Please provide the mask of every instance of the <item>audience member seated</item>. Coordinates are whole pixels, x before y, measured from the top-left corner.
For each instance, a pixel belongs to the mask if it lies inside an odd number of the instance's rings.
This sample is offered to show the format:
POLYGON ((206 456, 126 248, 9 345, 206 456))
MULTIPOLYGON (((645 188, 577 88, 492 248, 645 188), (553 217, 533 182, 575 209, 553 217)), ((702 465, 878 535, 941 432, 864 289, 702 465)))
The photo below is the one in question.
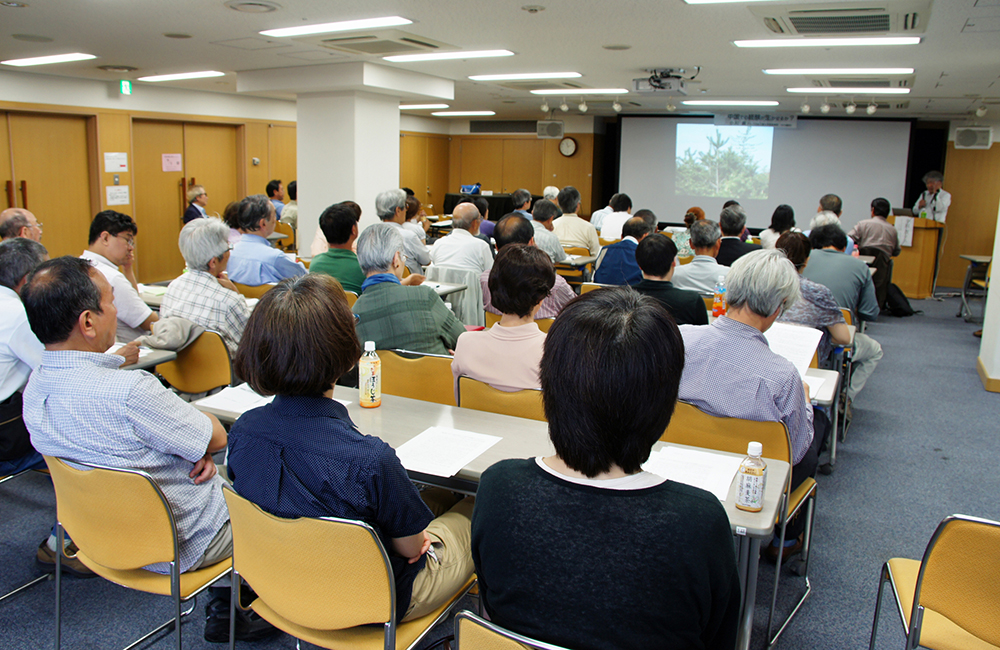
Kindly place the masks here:
MULTIPOLYGON (((714 415, 758 421, 779 421, 785 424, 789 433, 793 457, 792 490, 809 477, 815 476, 820 448, 829 429, 829 421, 821 411, 814 411, 799 373, 791 362, 770 350, 764 334, 787 306, 799 299, 799 278, 793 265, 780 250, 759 250, 747 254, 736 262, 727 276, 727 313, 710 325, 681 327, 685 352, 684 370, 681 380, 679 397, 714 415)), ((805 517, 800 516, 788 523, 784 559, 801 551, 805 517)), ((768 556, 776 559, 778 541, 777 535, 768 549, 768 556)))
POLYGON ((472 525, 472 551, 483 607, 492 621, 517 633, 565 648, 639 650, 654 648, 733 649, 737 635, 741 593, 729 521, 719 500, 708 492, 645 472, 640 468, 669 423, 677 396, 678 379, 684 364, 684 348, 674 322, 657 302, 623 287, 590 292, 567 306, 548 333, 539 373, 554 456, 503 460, 482 473, 472 525))
MULTIPOLYGON (((812 219, 809 226, 810 230, 803 233, 808 237, 811 231, 822 226, 832 224, 842 228, 840 219, 842 211, 842 201, 840 197, 834 194, 827 194, 820 198, 817 214, 812 219)), ((854 242, 852 238, 848 236, 847 243, 844 252, 850 255, 857 255, 854 242)))
POLYGON ((532 220, 532 215, 530 211, 532 202, 532 196, 530 191, 522 188, 514 191, 511 195, 511 200, 514 207, 514 212, 524 217, 529 220, 532 220))
POLYGON ((367 278, 362 285, 362 293, 352 309, 358 315, 357 334, 360 341, 374 341, 378 349, 403 349, 416 352, 439 354, 450 354, 465 328, 431 288, 426 286, 404 287, 400 282, 404 268, 401 229, 390 224, 383 223, 370 226, 364 230, 358 240, 358 261, 367 278))
POLYGON ((696 255, 690 243, 690 230, 693 224, 697 221, 705 219, 705 214, 702 208, 696 206, 688 209, 683 219, 687 229, 685 231, 673 234, 672 240, 677 248, 677 257, 687 257, 696 255))
POLYGON ((596 256, 600 249, 600 244, 597 231, 592 225, 577 214, 581 203, 581 197, 579 192, 574 186, 567 186, 560 191, 558 197, 558 205, 564 214, 553 221, 553 230, 563 247, 580 247, 588 249, 590 255, 596 256))
POLYGON ((328 250, 314 257, 309 268, 310 273, 320 273, 336 278, 344 289, 360 295, 365 276, 352 249, 358 236, 358 218, 356 213, 350 206, 339 203, 328 207, 320 216, 319 227, 328 243, 328 250))
POLYGON ((297 181, 293 181, 287 185, 287 193, 289 200, 281 210, 280 221, 292 227, 293 230, 297 228, 298 205, 297 204, 297 181))
POLYGON ((489 219, 489 203, 483 196, 473 196, 464 198, 459 201, 459 205, 463 203, 471 203, 475 205, 480 215, 479 231, 475 236, 485 242, 490 246, 491 253, 495 259, 495 253, 492 246, 491 239, 495 225, 495 223, 489 219))
POLYGON ((472 202, 458 204, 453 210, 452 223, 453 227, 452 232, 435 243, 430 252, 431 262, 436 265, 467 269, 480 273, 490 270, 493 264, 493 257, 490 251, 490 245, 477 237, 481 216, 479 211, 472 202))
POLYGON ((787 232, 800 232, 795 227, 794 212, 790 205, 780 204, 773 213, 770 226, 759 233, 760 244, 763 249, 774 249, 779 236, 787 232))
MULTIPOLYGON (((529 221, 517 214, 511 214, 504 217, 496 226, 495 236, 499 250, 511 244, 537 245, 537 221, 529 221)), ((543 299, 539 308, 535 313, 534 318, 554 318, 566 304, 575 298, 576 294, 563 277, 556 273, 553 288, 543 299)), ((487 271, 479 275, 483 296, 484 311, 499 315, 503 313, 492 304, 489 280, 491 272, 487 271)))
MULTIPOLYGON (((315 257, 325 252, 329 249, 329 244, 323 232, 321 227, 317 227, 315 232, 314 239, 310 247, 310 251, 313 257, 315 257)), ((342 201, 339 205, 345 205, 351 208, 355 213, 358 222, 360 222, 362 211, 361 207, 355 202, 350 200, 342 201)), ((352 251, 356 253, 356 239, 352 251)))
POLYGON ((623 226, 632 216, 632 203, 630 198, 627 194, 619 193, 613 196, 609 204, 612 209, 611 213, 607 214, 603 217, 599 226, 590 221, 594 227, 598 229, 601 238, 608 240, 614 240, 623 238, 623 226))
POLYGON ((203 186, 199 185, 194 185, 189 188, 187 194, 188 205, 183 216, 183 223, 186 224, 195 219, 202 218, 206 216, 205 206, 207 205, 207 194, 203 186))
POLYGON ((729 267, 742 256, 752 251, 761 249, 760 245, 746 242, 741 239, 746 223, 746 213, 740 204, 734 204, 722 210, 719 223, 722 235, 719 251, 716 257, 719 264, 729 267))
POLYGON ((283 201, 285 197, 284 189, 281 180, 275 179, 268 182, 266 189, 266 195, 268 199, 275 208, 275 213, 277 218, 281 217, 284 206, 283 201))
POLYGON ((707 220, 699 220, 694 223, 690 229, 690 241, 696 255, 690 263, 678 266, 675 270, 673 278, 674 285, 678 288, 705 293, 713 292, 719 277, 725 277, 729 271, 729 267, 720 265, 716 259, 720 245, 721 232, 717 223, 707 220))
POLYGON ((134 251, 137 226, 130 216, 107 209, 97 214, 91 224, 89 235, 89 246, 81 256, 101 272, 113 288, 115 308, 117 313, 117 339, 127 343, 151 331, 152 324, 160 318, 139 296, 134 267, 134 251))
POLYGON ((230 246, 231 251, 233 246, 240 241, 241 234, 238 228, 238 216, 240 201, 232 201, 226 207, 223 213, 222 218, 223 222, 229 227, 229 232, 228 241, 230 246))
POLYGON ((543 198, 552 202, 558 205, 558 195, 560 191, 560 188, 553 186, 546 186, 543 191, 543 198))
MULTIPOLYGON (((531 222, 534 229, 535 245, 548 254, 553 263, 564 262, 568 257, 558 237, 553 231, 553 219, 561 216, 562 212, 556 204, 546 199, 542 199, 536 202, 533 209, 531 222)), ((500 245, 498 241, 498 249, 500 245)))
POLYGON ((676 268, 676 247, 670 238, 662 234, 654 233, 642 240, 636 249, 635 257, 642 274, 642 279, 632 286, 635 290, 660 302, 674 318, 678 324, 691 324, 695 325, 708 324, 708 314, 702 297, 696 292, 676 288, 671 281, 676 268))
POLYGON ((406 215, 403 227, 413 232, 420 238, 422 242, 426 242, 427 233, 430 227, 430 222, 427 218, 419 200, 414 196, 408 195, 406 201, 406 215))
POLYGON ((0 212, 0 236, 3 240, 20 237, 40 242, 42 237, 42 226, 31 212, 23 208, 9 208, 0 212))
MULTIPOLYGON (((539 388, 538 365, 541 358, 545 335, 534 321, 543 301, 553 288, 557 277, 548 256, 534 246, 522 244, 509 244, 502 247, 488 280, 490 296, 493 306, 503 314, 499 322, 488 330, 463 333, 458 339, 452 369, 455 379, 456 403, 458 399, 458 380, 461 375, 466 375, 504 391, 539 388)), ((523 217, 507 216, 504 221, 523 217)))
POLYGON ((594 281, 601 284, 630 285, 639 282, 642 278, 642 273, 636 261, 636 248, 641 241, 653 232, 645 220, 638 216, 629 218, 622 229, 623 240, 604 247, 598 258, 594 281))
MULTIPOLYGON (((249 322, 235 361, 237 371, 258 394, 276 396, 271 404, 245 412, 231 428, 228 465, 236 492, 275 516, 287 518, 328 516, 365 521, 374 527, 390 557, 395 582, 397 621, 422 617, 442 605, 468 581, 473 571, 469 542, 473 498, 461 499, 441 489, 418 493, 392 448, 377 437, 360 433, 344 406, 332 399, 334 382, 357 363, 361 349, 343 293, 330 277, 311 274, 303 278, 284 281, 262 297, 249 322), (312 354, 300 354, 307 347, 312 354)), ((419 288, 405 290, 414 294, 419 288)))
POLYGON ((857 320, 872 321, 877 319, 879 312, 872 276, 864 262, 851 256, 838 256, 837 253, 844 253, 847 245, 847 237, 839 225, 829 224, 811 230, 809 237, 812 248, 808 266, 803 271, 803 277, 829 288, 839 306, 850 310, 857 320))
POLYGON ((615 193, 611 198, 608 205, 591 213, 590 219, 590 223, 600 232, 605 217, 615 212, 615 211, 611 204, 619 194, 615 193))
POLYGON ((383 223, 389 223, 391 228, 399 229, 403 244, 404 265, 414 274, 423 274, 423 266, 431 264, 431 258, 427 247, 416 233, 401 226, 406 221, 406 192, 401 189, 393 189, 379 193, 376 198, 376 212, 383 223))
MULTIPOLYGON (((31 375, 24 393, 24 419, 36 450, 43 454, 96 465, 145 470, 161 488, 172 511, 179 535, 179 570, 185 572, 225 560, 233 554, 229 517, 212 453, 226 449, 227 433, 216 417, 202 413, 161 385, 153 375, 141 370, 117 372, 123 358, 103 353, 114 343, 116 315, 112 287, 103 274, 81 258, 63 257, 40 264, 20 292, 33 332, 45 347, 41 363, 31 375)), ((228 587, 212 590, 217 599, 209 605, 205 633, 208 641, 228 641, 229 618, 228 587)), ((241 617, 236 638, 251 639, 274 630, 264 622, 241 617)), ((169 574, 169 563, 157 563, 144 568, 157 573, 169 574)))
POLYGON ((235 353, 251 310, 246 301, 225 273, 230 256, 228 240, 228 228, 218 218, 210 217, 195 220, 184 226, 179 236, 178 245, 188 270, 170 283, 163 297, 160 313, 161 317, 182 317, 221 335, 231 354, 235 353))
POLYGON ((891 210, 889 201, 883 198, 875 198, 871 205, 871 217, 856 224, 849 234, 855 241, 860 254, 875 256, 872 266, 875 270, 873 277, 879 308, 884 310, 887 298, 888 286, 891 281, 892 257, 898 256, 901 251, 895 226, 888 223, 886 218, 891 210))
POLYGON ((291 259, 283 252, 273 247, 267 237, 273 233, 277 222, 274 204, 262 195, 254 195, 244 198, 240 203, 235 218, 241 234, 239 242, 233 247, 228 267, 229 278, 236 283, 253 286, 276 282, 289 277, 297 277, 306 273, 304 265, 291 259))

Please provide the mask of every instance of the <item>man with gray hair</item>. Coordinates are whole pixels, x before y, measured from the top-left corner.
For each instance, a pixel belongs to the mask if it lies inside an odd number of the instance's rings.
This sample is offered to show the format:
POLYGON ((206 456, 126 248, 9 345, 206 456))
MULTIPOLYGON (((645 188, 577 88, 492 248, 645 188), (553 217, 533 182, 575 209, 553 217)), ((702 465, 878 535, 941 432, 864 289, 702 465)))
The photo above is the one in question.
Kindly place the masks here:
POLYGON ((358 316, 357 333, 360 341, 374 341, 378 349, 400 349, 433 354, 448 354, 454 349, 459 335, 465 332, 465 327, 445 305, 432 288, 425 286, 403 287, 400 282, 404 268, 402 230, 389 223, 371 225, 363 231, 358 240, 358 261, 367 278, 362 284, 362 293, 353 307, 353 312, 358 316))
POLYGON ((404 265, 408 268, 411 273, 420 274, 424 273, 422 267, 431 263, 431 258, 427 247, 415 232, 402 227, 406 219, 406 192, 401 189, 391 189, 378 194, 376 198, 376 213, 383 223, 389 223, 391 227, 399 229, 403 244, 404 265))
POLYGON ((729 273, 729 268, 718 263, 716 257, 720 247, 721 231, 717 223, 707 220, 698 220, 693 223, 690 229, 690 243, 696 255, 690 263, 677 266, 673 278, 673 283, 676 288, 706 293, 712 293, 719 278, 724 277, 729 273))
POLYGON ((938 171, 928 171, 922 179, 926 187, 926 191, 922 192, 913 209, 914 216, 932 219, 942 223, 946 221, 947 212, 950 206, 951 198, 950 193, 942 189, 943 185, 943 174, 938 171))
POLYGON ((543 191, 543 198, 549 200, 558 205, 558 196, 560 192, 560 188, 553 186, 546 186, 543 191))
POLYGON ((742 256, 752 251, 762 249, 759 244, 744 242, 740 238, 744 230, 747 217, 745 210, 738 204, 734 203, 721 211, 719 223, 722 235, 719 251, 717 255, 718 263, 724 266, 730 266, 742 256))
POLYGON ((533 219, 530 211, 532 199, 531 193, 526 189, 517 189, 511 195, 511 199, 514 206, 513 212, 519 214, 529 220, 533 219))
POLYGON ((553 222, 553 231, 564 247, 580 247, 588 249, 590 255, 596 256, 600 250, 600 244, 597 231, 592 225, 577 214, 581 204, 581 194, 574 186, 567 186, 558 193, 558 204, 563 214, 553 222))
POLYGON ((21 237, 40 242, 42 235, 42 226, 31 212, 23 208, 9 208, 0 212, 0 237, 4 240, 21 237))
POLYGON ((234 247, 228 265, 229 273, 233 282, 253 286, 279 282, 282 279, 304 275, 306 270, 304 265, 289 258, 281 251, 273 247, 267 237, 274 232, 277 221, 277 215, 273 202, 263 195, 247 196, 239 203, 235 218, 241 237, 234 247))
POLYGON ((454 208, 452 219, 452 232, 435 243, 430 251, 431 262, 435 265, 473 270, 478 274, 491 269, 493 265, 493 257, 489 244, 477 237, 481 216, 478 207, 472 203, 461 203, 454 208))
MULTIPOLYGON (((802 232, 805 236, 809 237, 812 230, 827 225, 835 225, 841 228, 842 200, 838 195, 832 194, 826 194, 820 198, 817 213, 810 222, 809 230, 802 232)), ((849 235, 847 238, 847 245, 844 252, 849 255, 854 255, 857 251, 854 240, 849 235)))
POLYGON ((161 317, 182 317, 210 330, 217 331, 223 338, 231 355, 235 353, 250 313, 250 309, 245 300, 225 273, 230 256, 228 240, 229 229, 219 218, 209 217, 194 220, 183 226, 178 239, 178 245, 188 270, 170 283, 164 296, 160 310, 161 317))
MULTIPOLYGON (((792 490, 815 473, 821 444, 829 428, 826 417, 811 407, 806 388, 794 365, 783 357, 771 351, 764 335, 786 307, 800 298, 798 272, 782 251, 773 249, 752 252, 738 259, 727 276, 728 311, 710 325, 685 325, 680 327, 685 349, 685 359, 678 397, 713 415, 757 421, 780 421, 787 427, 792 449, 792 490)), ((805 517, 799 517, 789 523, 783 558, 801 551, 805 517)), ((768 551, 774 558, 778 556, 778 542, 774 541, 768 551)))
POLYGON ((534 204, 531 223, 535 233, 534 237, 536 246, 546 252, 554 263, 564 262, 568 257, 558 238, 553 231, 553 220, 563 214, 555 203, 546 199, 541 199, 534 204))

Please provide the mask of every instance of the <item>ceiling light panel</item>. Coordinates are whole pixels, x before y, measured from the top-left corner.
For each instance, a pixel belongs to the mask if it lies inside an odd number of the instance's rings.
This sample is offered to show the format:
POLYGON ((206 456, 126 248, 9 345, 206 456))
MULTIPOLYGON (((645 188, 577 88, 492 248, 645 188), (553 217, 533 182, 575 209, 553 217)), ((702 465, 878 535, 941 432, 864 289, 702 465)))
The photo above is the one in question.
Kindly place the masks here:
POLYGON ((399 26, 412 24, 411 20, 398 16, 385 17, 327 23, 268 30, 259 32, 262 35, 274 37, 287 37, 341 32, 399 26))
POLYGON ((741 40, 733 41, 734 45, 741 48, 769 48, 792 47, 825 47, 911 45, 920 44, 921 37, 858 37, 856 38, 796 38, 749 40, 741 40))
POLYGON ((400 63, 409 62, 434 61, 446 60, 501 57, 512 56, 515 54, 508 50, 485 50, 481 51, 462 51, 404 55, 390 56, 382 57, 387 61, 400 63))
POLYGON ((215 71, 200 71, 196 72, 148 76, 138 78, 138 81, 153 82, 159 82, 185 80, 207 78, 225 76, 225 72, 215 71))
POLYGON ((446 109, 450 107, 449 105, 445 104, 414 104, 412 105, 400 105, 399 108, 401 110, 427 110, 446 109))
POLYGON ((769 75, 793 75, 816 76, 862 75, 909 75, 914 73, 914 68, 791 68, 787 69, 766 69, 762 71, 769 75))
POLYGON ((505 74, 477 75, 469 76, 468 79, 476 81, 517 81, 540 80, 557 79, 578 78, 582 76, 579 72, 543 72, 541 73, 521 73, 505 74))
POLYGON ((444 111, 440 112, 436 112, 432 113, 433 116, 446 117, 455 117, 478 116, 491 116, 495 115, 495 111, 444 111))
POLYGON ((561 89, 544 89, 530 90, 531 94, 540 95, 558 95, 562 96, 569 95, 598 95, 602 94, 613 95, 626 95, 629 91, 623 88, 588 89, 590 88, 563 88, 561 89))
POLYGON ((780 102, 769 100, 689 100, 680 102, 684 105, 689 106, 748 106, 767 107, 778 106, 780 102))
POLYGON ((22 67, 88 60, 98 58, 94 55, 81 53, 64 54, 8 60, 0 62, 0 64, 18 67, 22 67))
MULTIPOLYGON (((849 87, 829 86, 822 89, 823 93, 830 94, 854 95, 895 94, 910 94, 910 88, 868 87, 849 87)), ((787 88, 786 91, 792 93, 817 94, 817 87, 797 87, 795 88, 787 88)))

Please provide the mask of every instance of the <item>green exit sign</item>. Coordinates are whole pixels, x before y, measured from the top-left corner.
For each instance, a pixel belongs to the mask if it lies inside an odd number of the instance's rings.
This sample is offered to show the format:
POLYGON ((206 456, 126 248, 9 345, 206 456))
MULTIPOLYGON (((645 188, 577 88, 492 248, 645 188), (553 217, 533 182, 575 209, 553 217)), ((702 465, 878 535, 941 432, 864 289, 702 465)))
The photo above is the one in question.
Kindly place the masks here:
POLYGON ((129 80, 120 80, 120 94, 125 95, 132 95, 132 82, 129 80))

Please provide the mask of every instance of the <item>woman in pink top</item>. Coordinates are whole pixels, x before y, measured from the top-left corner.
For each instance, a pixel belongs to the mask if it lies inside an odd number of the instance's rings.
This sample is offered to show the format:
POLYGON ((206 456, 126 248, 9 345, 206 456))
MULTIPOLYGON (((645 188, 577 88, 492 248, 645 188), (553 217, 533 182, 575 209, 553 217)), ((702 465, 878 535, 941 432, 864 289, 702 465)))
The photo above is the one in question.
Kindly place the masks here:
POLYGON ((545 336, 534 321, 535 314, 555 284, 555 271, 548 254, 535 246, 519 244, 508 244, 502 248, 489 275, 488 284, 493 306, 502 313, 499 323, 488 330, 463 333, 459 336, 452 365, 457 403, 458 399, 458 378, 463 375, 487 383, 497 389, 505 391, 540 388, 538 372, 545 336))

